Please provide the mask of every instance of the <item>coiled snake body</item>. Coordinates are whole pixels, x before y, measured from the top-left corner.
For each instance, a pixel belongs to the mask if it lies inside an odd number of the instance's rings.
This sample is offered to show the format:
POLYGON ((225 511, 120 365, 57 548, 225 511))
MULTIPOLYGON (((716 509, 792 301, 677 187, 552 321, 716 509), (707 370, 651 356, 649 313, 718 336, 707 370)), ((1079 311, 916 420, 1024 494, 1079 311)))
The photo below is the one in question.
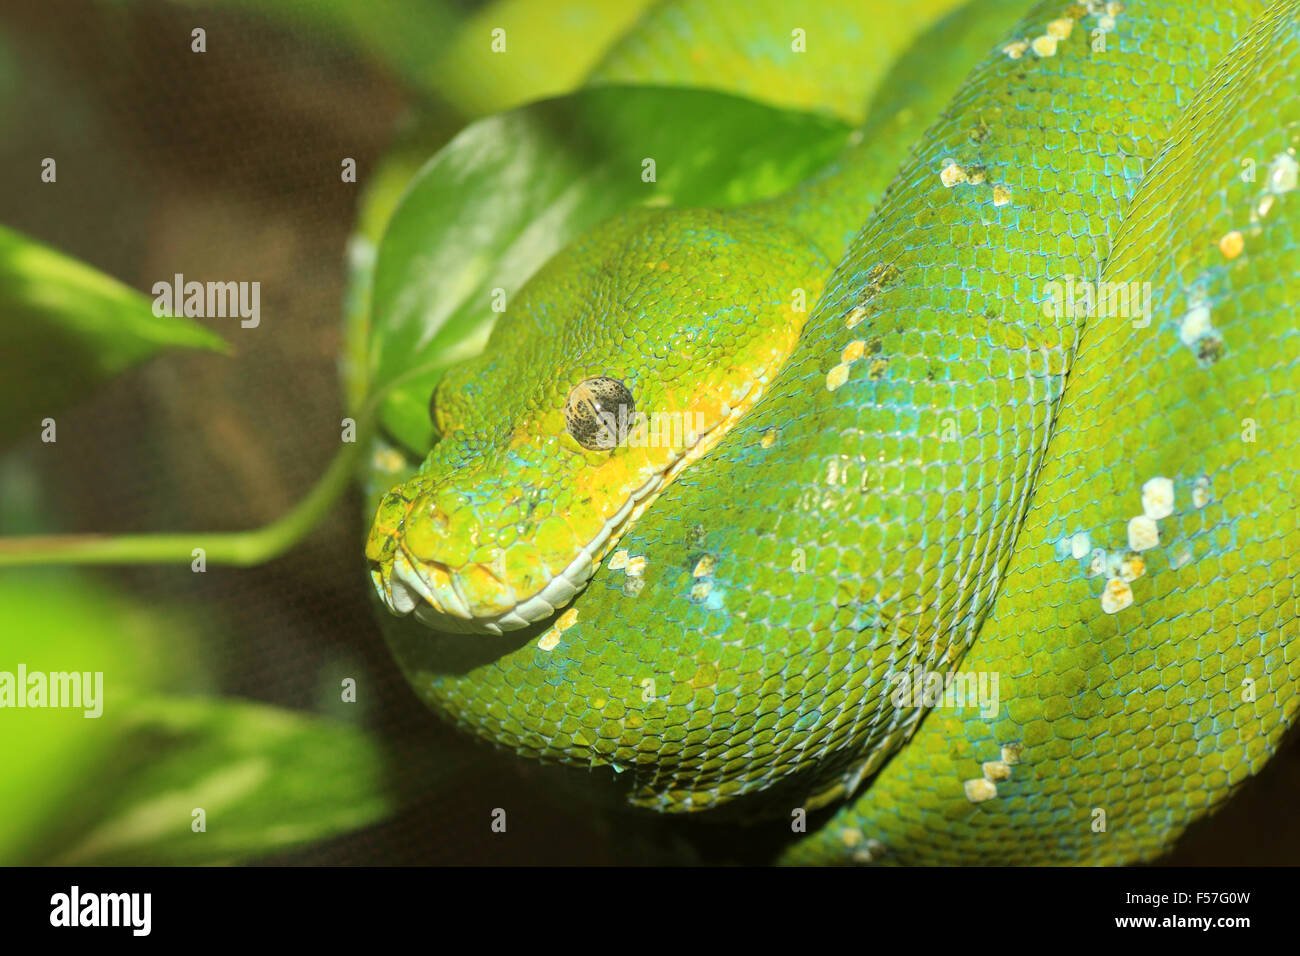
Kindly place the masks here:
POLYGON ((733 209, 641 209, 615 218, 559 254, 512 302, 483 354, 451 371, 435 395, 439 440, 420 472, 382 502, 367 549, 379 595, 398 614, 389 638, 413 685, 435 709, 477 734, 532 758, 617 770, 627 801, 666 812, 730 808, 788 825, 792 812, 839 804, 831 820, 787 849, 787 862, 1112 863, 1151 858, 1263 764, 1295 717, 1300 664, 1296 617, 1300 535, 1293 498, 1300 368, 1297 149, 1300 145, 1300 3, 1056 2, 1022 13, 1014 2, 980 2, 956 11, 917 38, 879 88, 858 141, 826 172, 780 199, 733 209), (670 437, 590 448, 565 420, 598 411, 602 394, 684 427, 670 437))

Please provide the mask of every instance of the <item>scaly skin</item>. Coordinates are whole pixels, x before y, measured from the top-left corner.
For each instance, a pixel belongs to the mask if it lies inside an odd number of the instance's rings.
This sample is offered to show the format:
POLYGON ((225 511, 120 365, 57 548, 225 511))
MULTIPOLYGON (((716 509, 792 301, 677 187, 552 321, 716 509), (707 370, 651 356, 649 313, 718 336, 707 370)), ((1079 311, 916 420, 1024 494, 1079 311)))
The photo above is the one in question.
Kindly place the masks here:
POLYGON ((1296 715, 1300 659, 1297 649, 1297 525, 1294 500, 1300 349, 1294 310, 1300 288, 1300 193, 1274 194, 1287 162, 1275 163, 1272 190, 1264 167, 1300 142, 1300 100, 1293 85, 1300 68, 1300 21, 1295 4, 1285 4, 1257 23, 1178 121, 1179 138, 1152 165, 1118 233, 1103 281, 1153 284, 1154 309, 1146 328, 1120 318, 1093 320, 1083 332, 1045 466, 994 611, 961 669, 1001 673, 1004 709, 993 721, 938 708, 866 792, 816 835, 789 851, 791 863, 841 858, 956 863, 1122 862, 1154 857, 1190 822, 1210 810, 1266 762, 1296 715), (1154 474, 1173 477, 1176 493, 1174 514, 1159 521, 1159 546, 1143 553, 1147 573, 1132 583, 1135 604, 1113 616, 1104 613, 1084 562, 1062 555, 1061 538, 1086 530, 1094 543, 1122 547, 1144 483, 1154 474), (1180 339, 1200 288, 1210 303, 1214 332, 1189 346, 1180 339), (989 761, 997 795, 973 805, 964 795, 964 781, 984 778, 989 761), (1242 181, 1242 158, 1253 158, 1262 171, 1254 183, 1242 181), (1237 254, 1220 238, 1240 231, 1244 250, 1237 254))
MULTIPOLYGON (((1188 5, 1131 0, 1095 49, 1102 15, 1081 4, 1041 3, 1008 29, 1004 3, 958 13, 925 35, 882 88, 861 140, 832 171, 780 200, 742 210, 644 210, 599 228, 536 277, 495 330, 486 352, 439 387, 440 441, 419 475, 384 500, 367 550, 388 601, 395 559, 456 568, 505 567, 504 584, 525 592, 621 503, 634 468, 667 461, 673 449, 584 452, 562 429, 564 395, 588 373, 623 378, 645 411, 709 401, 724 387, 748 394, 707 452, 670 477, 563 615, 504 636, 431 633, 409 619, 389 628, 390 643, 415 687, 434 708, 473 732, 532 758, 619 769, 628 802, 669 812, 715 808, 782 818, 853 796, 827 825, 790 848, 789 862, 1120 862, 1152 856, 1260 766, 1294 718, 1299 674, 1293 581, 1299 532, 1290 494, 1300 342, 1287 306, 1300 292, 1295 246, 1300 192, 1291 191, 1286 150, 1300 143, 1297 2, 1188 5), (1072 314, 1043 307, 1053 282, 1073 276, 1152 284, 1151 317, 1072 314), (890 102, 936 49, 960 58, 967 47, 987 50, 936 122, 926 93, 902 117, 890 102), (997 677, 996 712, 898 698, 899 680, 916 672, 997 677), (796 288, 817 304, 807 319, 789 308, 796 288), (1068 33, 1039 52, 1006 43, 1068 33), (1242 182, 1240 158, 1255 157, 1257 181, 1242 182), (854 215, 864 224, 840 257, 854 215)), ((504 607, 500 574, 465 597, 486 618, 504 607)))

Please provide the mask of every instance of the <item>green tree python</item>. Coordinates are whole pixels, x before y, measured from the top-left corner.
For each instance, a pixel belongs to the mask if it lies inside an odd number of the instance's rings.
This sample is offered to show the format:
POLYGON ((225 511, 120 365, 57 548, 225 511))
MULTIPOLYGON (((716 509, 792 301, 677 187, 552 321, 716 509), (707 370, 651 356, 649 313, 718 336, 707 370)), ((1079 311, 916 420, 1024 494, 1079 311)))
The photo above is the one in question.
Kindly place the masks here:
MULTIPOLYGON (((1300 543, 1292 462, 1300 427, 1300 276, 1296 147, 1300 146, 1300 2, 1042 2, 987 0, 948 12, 931 2, 910 34, 895 5, 863 3, 859 23, 880 20, 864 70, 880 78, 859 131, 835 165, 779 198, 734 208, 639 208, 614 217, 562 250, 513 298, 482 353, 452 368, 433 395, 437 440, 419 472, 383 497, 365 549, 377 595, 395 616, 389 641, 415 690, 438 712, 473 734, 530 758, 600 771, 628 804, 670 814, 706 811, 791 830, 784 863, 1120 863, 1152 859, 1262 767, 1295 717, 1300 661, 1296 622, 1300 543), (798 820, 820 809, 825 820, 803 834, 798 820)), ((870 31, 835 31, 843 72, 870 31)), ((688 30, 677 3, 670 29, 688 30)))

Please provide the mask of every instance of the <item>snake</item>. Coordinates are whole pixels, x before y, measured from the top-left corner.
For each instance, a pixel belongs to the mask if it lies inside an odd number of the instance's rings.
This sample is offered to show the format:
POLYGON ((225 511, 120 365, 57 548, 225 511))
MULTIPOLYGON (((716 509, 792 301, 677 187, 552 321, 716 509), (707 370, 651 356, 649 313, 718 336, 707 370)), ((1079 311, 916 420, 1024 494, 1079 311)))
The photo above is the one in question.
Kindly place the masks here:
MULTIPOLYGON (((1295 722, 1300 665, 1296 459, 1300 437, 1300 212, 1296 152, 1300 142, 1300 3, 1293 0, 933 3, 911 20, 894 4, 862 0, 831 51, 833 76, 870 75, 871 99, 841 155, 788 193, 734 207, 633 207, 584 232, 528 280, 496 324, 482 352, 451 367, 431 397, 436 439, 420 467, 379 501, 364 553, 390 647, 419 697, 452 724, 519 757, 582 769, 620 805, 690 820, 737 820, 783 833, 772 861, 790 864, 1124 864, 1156 859, 1263 767, 1295 722)), ((686 51, 711 4, 686 1, 651 9, 623 50, 686 51)), ((749 27, 785 39, 790 17, 749 27)), ((830 24, 846 6, 813 4, 830 24)))

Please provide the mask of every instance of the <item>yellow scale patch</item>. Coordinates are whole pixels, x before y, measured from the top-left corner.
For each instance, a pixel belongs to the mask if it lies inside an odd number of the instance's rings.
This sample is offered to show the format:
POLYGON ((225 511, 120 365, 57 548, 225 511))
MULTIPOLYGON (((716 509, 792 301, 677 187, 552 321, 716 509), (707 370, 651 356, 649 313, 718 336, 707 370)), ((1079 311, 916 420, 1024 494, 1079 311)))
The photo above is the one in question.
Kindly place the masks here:
POLYGON ((966 798, 973 803, 983 802, 998 796, 996 783, 1010 779, 1012 772, 1011 767, 1020 762, 1024 749, 1022 743, 1014 742, 1001 746, 1000 759, 986 761, 981 764, 982 777, 969 779, 963 782, 963 787, 966 798))

